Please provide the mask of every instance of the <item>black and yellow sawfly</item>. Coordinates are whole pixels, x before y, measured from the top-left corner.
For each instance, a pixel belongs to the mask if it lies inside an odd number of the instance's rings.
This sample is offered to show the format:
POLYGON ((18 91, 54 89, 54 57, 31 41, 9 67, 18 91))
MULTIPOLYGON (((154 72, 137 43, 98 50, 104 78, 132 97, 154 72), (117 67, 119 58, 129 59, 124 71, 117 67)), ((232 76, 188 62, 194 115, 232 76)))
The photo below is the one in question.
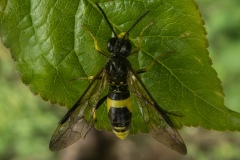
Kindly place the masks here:
POLYGON ((124 32, 117 35, 102 8, 96 2, 95 4, 104 17, 115 37, 110 38, 107 45, 107 49, 110 55, 105 53, 95 45, 97 51, 108 58, 108 60, 105 65, 96 75, 92 77, 92 80, 82 95, 73 106, 60 121, 58 126, 51 139, 49 147, 53 152, 67 147, 75 142, 79 139, 85 137, 89 131, 94 125, 97 120, 95 113, 98 108, 107 100, 107 110, 110 123, 112 130, 120 139, 124 139, 129 134, 132 116, 132 98, 136 99, 138 107, 147 126, 154 138, 166 146, 182 154, 187 154, 187 149, 181 137, 175 128, 173 123, 167 115, 168 112, 164 111, 157 103, 153 97, 147 89, 138 75, 147 71, 146 69, 141 69, 136 71, 131 67, 131 63, 128 61, 127 57, 137 52, 132 52, 132 46, 129 39, 128 40, 129 33, 139 21, 147 15, 149 11, 146 12, 137 19, 133 25, 129 28, 127 32, 124 32), (85 118, 85 113, 88 107, 89 119, 85 118), (105 89, 108 89, 108 95, 103 95, 105 89), (155 113, 155 115, 150 115, 150 113, 155 113), (156 123, 156 116, 158 121, 156 123))

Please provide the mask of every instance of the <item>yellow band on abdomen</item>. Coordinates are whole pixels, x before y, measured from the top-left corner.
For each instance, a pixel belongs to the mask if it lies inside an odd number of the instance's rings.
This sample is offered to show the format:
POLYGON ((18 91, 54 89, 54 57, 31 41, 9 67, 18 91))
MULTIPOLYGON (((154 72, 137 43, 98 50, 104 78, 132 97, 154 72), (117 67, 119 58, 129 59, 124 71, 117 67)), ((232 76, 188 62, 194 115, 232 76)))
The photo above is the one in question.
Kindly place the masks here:
POLYGON ((107 98, 107 107, 108 111, 109 111, 111 107, 116 108, 120 108, 127 107, 130 112, 132 111, 132 102, 130 96, 129 98, 122 100, 114 100, 107 98))

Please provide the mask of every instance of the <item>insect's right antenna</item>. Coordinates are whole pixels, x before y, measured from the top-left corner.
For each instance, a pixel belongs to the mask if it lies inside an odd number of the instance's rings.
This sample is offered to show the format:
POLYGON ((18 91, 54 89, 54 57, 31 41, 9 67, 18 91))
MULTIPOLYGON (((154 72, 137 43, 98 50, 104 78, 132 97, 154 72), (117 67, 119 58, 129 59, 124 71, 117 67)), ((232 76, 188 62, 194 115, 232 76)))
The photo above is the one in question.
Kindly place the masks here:
POLYGON ((114 34, 114 35, 117 39, 118 37, 113 28, 111 24, 103 10, 96 1, 95 3, 96 5, 101 12, 104 17, 110 28, 114 34))

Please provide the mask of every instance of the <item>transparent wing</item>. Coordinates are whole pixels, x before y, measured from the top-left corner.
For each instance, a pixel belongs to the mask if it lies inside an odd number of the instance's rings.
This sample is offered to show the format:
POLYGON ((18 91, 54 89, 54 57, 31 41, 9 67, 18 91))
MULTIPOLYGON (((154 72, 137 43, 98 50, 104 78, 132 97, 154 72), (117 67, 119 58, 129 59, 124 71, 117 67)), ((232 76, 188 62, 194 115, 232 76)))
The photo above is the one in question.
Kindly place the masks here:
POLYGON ((96 108, 100 106, 102 102, 106 99, 106 98, 107 97, 102 95, 104 91, 107 81, 107 74, 103 68, 93 79, 87 88, 79 99, 75 104, 67 113, 62 119, 59 123, 59 125, 55 131, 50 141, 49 147, 51 151, 56 151, 67 147, 75 142, 80 138, 84 138, 93 126, 96 120, 94 116, 94 115, 96 108), (87 115, 86 114, 90 116, 87 118, 83 115, 87 115))
POLYGON ((173 124, 164 111, 156 102, 151 95, 137 74, 137 73, 130 69, 129 74, 129 87, 131 92, 137 103, 143 118, 146 124, 152 135, 157 141, 174 150, 182 154, 186 154, 187 150, 185 145, 181 137, 175 128, 173 124))
POLYGON ((49 147, 51 151, 57 151, 63 149, 76 142, 78 139, 83 138, 85 137, 92 127, 94 123, 94 122, 91 121, 89 122, 88 123, 84 117, 84 109, 86 109, 86 106, 82 106, 79 113, 78 109, 74 112, 73 113, 65 123, 61 124, 59 124, 52 137, 50 141, 49 147))

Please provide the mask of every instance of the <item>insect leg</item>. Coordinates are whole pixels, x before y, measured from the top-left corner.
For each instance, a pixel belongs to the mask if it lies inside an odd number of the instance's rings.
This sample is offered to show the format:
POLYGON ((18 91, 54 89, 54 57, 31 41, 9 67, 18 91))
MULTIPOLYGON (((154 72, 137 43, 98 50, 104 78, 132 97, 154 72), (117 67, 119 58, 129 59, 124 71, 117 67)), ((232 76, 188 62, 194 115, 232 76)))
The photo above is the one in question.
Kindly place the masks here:
POLYGON ((133 48, 130 54, 131 55, 135 54, 136 53, 140 50, 140 47, 135 47, 137 48, 133 48))
POLYGON ((73 106, 73 107, 69 109, 65 116, 60 120, 59 124, 61 125, 65 123, 76 109, 81 103, 81 102, 85 95, 89 90, 92 86, 95 81, 102 73, 104 69, 103 69, 99 71, 90 83, 81 96, 78 100, 73 106))
POLYGON ((102 104, 107 98, 107 95, 106 95, 100 99, 96 104, 93 109, 94 109, 94 113, 93 117, 95 122, 97 121, 96 115, 96 111, 102 104))
POLYGON ((138 37, 139 45, 141 48, 142 44, 142 39, 141 38, 145 30, 150 27, 150 26, 154 24, 154 21, 151 21, 148 25, 144 27, 140 33, 140 34, 138 37))
POLYGON ((137 70, 136 73, 139 74, 144 73, 151 69, 158 59, 166 55, 167 54, 175 52, 176 51, 167 51, 169 52, 164 52, 166 53, 161 54, 155 58, 154 59, 147 67, 137 70))
POLYGON ((98 41, 97 40, 91 31, 85 26, 82 27, 90 34, 90 35, 93 39, 94 41, 94 45, 96 50, 101 54, 108 58, 109 58, 109 55, 102 50, 98 45, 98 41))
POLYGON ((101 80, 102 78, 102 76, 97 76, 99 77, 94 76, 90 76, 86 77, 80 77, 74 78, 68 81, 71 82, 77 80, 77 81, 80 80, 92 80, 96 77, 96 80, 101 80))
POLYGON ((94 108, 96 109, 94 110, 97 110, 107 98, 107 95, 106 95, 100 99, 97 103, 94 108))
POLYGON ((147 26, 144 27, 142 31, 141 31, 139 36, 138 37, 139 47, 137 47, 133 49, 132 50, 131 54, 129 55, 132 55, 138 52, 140 49, 142 45, 142 41, 141 38, 145 30, 149 27, 154 24, 154 21, 150 22, 147 26))
POLYGON ((146 72, 152 68, 155 63, 159 58, 160 57, 162 56, 159 56, 153 60, 147 67, 143 68, 140 69, 135 72, 138 74, 145 73, 146 72))

